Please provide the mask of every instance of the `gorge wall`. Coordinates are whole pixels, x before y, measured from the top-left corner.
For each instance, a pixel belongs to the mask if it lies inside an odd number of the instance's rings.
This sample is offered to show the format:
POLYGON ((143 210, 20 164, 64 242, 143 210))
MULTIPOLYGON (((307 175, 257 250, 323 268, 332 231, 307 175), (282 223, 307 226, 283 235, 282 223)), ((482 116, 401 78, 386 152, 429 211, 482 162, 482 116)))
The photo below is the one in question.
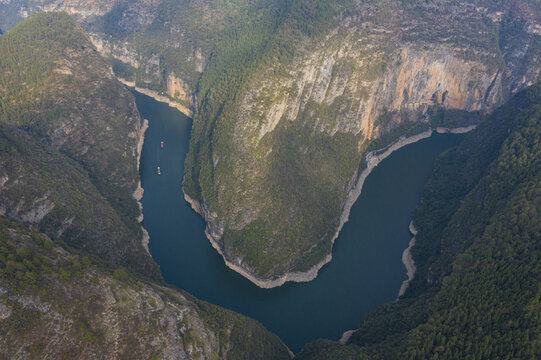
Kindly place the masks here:
POLYGON ((109 65, 97 53, 77 23, 66 14, 42 13, 33 15, 0 38, 0 359, 62 358, 79 359, 110 358, 149 359, 290 359, 290 353, 280 339, 254 320, 196 299, 184 292, 164 285, 158 267, 141 244, 140 210, 134 198, 142 195, 139 183, 138 163, 147 124, 141 119, 132 94, 114 78, 109 65))
POLYGON ((481 0, 462 2, 441 1, 423 2, 328 0, 316 3, 304 1, 204 1, 120 0, 113 2, 47 1, 23 2, 4 0, 0 5, 0 28, 7 29, 6 13, 22 17, 34 11, 64 10, 74 15, 83 25, 99 52, 108 57, 117 76, 184 104, 195 112, 191 150, 187 160, 184 187, 188 199, 206 216, 209 236, 229 264, 261 286, 281 283, 289 273, 310 274, 328 259, 348 192, 365 163, 363 153, 386 147, 403 136, 410 136, 438 126, 452 127, 472 125, 514 93, 538 80, 540 65, 540 8, 535 1, 520 0, 497 3, 481 0))
POLYGON ((434 127, 460 127, 472 125, 519 89, 532 83, 538 75, 539 48, 526 47, 532 56, 528 74, 519 75, 510 56, 502 54, 495 30, 498 26, 483 9, 451 6, 434 18, 422 17, 417 12, 429 9, 397 9, 383 21, 377 9, 361 5, 356 15, 340 18, 340 23, 322 36, 303 40, 296 53, 288 62, 262 67, 241 93, 231 112, 218 118, 214 126, 202 131, 200 145, 197 138, 192 140, 194 161, 202 164, 185 174, 200 185, 200 192, 185 186, 186 192, 209 223, 207 233, 230 266, 263 287, 277 286, 286 281, 304 281, 312 279, 321 265, 327 262, 349 191, 363 167, 365 151, 383 148, 403 136, 411 136, 434 127), (439 33, 453 33, 452 37, 441 38, 439 33))

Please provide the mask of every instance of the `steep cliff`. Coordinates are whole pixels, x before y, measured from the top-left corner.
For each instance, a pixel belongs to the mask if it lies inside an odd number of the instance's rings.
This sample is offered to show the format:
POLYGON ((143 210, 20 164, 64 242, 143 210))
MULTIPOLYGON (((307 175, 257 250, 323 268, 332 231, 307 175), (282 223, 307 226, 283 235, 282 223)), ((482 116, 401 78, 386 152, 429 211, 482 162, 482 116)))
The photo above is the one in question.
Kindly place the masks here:
POLYGON ((133 195, 138 188, 139 175, 137 170, 143 122, 134 104, 133 95, 115 80, 108 65, 101 59, 76 23, 68 15, 43 16, 39 14, 0 37, 0 70, 0 140, 3 150, 0 154, 0 176, 3 180, 0 189, 0 213, 14 220, 33 224, 52 238, 86 250, 112 262, 124 265, 160 279, 157 267, 141 245, 142 232, 137 219, 141 212, 133 195))
POLYGON ((290 359, 288 349, 280 340, 255 321, 216 306, 198 300, 179 290, 164 286, 158 268, 141 244, 140 210, 134 197, 141 196, 137 168, 145 125, 136 108, 132 94, 114 79, 109 65, 100 57, 76 22, 66 14, 34 14, 0 39, 0 358, 14 359, 61 358, 87 359, 104 358, 157 359, 290 359))
POLYGON ((4 1, 0 13, 57 9, 75 14, 100 52, 114 58, 113 67, 118 76, 181 102, 194 110, 194 126, 184 182, 186 197, 208 222, 207 233, 228 264, 262 286, 276 286, 287 280, 312 280, 320 266, 330 260, 331 245, 359 176, 365 165, 365 151, 384 148, 403 136, 410 136, 437 126, 450 127, 472 125, 515 92, 537 80, 540 67, 540 7, 536 1, 375 1, 327 0, 318 2, 277 0, 269 1, 137 1, 119 0, 112 3, 96 0, 90 5, 75 1, 51 1, 41 8, 21 1, 4 1))
POLYGON ((503 21, 493 20, 497 9, 464 4, 440 3, 436 12, 432 5, 397 6, 391 10, 383 2, 378 5, 363 3, 343 11, 337 10, 329 30, 319 35, 301 35, 294 54, 275 64, 262 63, 233 100, 226 100, 213 112, 206 112, 204 103, 194 125, 191 153, 187 161, 185 188, 188 197, 209 223, 207 233, 230 266, 263 287, 277 286, 288 280, 303 281, 312 279, 321 265, 330 260, 331 247, 349 196, 365 163, 362 158, 365 151, 384 148, 402 136, 410 136, 438 126, 451 127, 472 125, 520 88, 530 84, 539 74, 539 38, 526 30, 528 22, 502 10, 503 21), (514 48, 514 59, 503 47, 509 30, 525 43, 520 61, 514 48), (517 22, 523 25, 517 34, 517 22))
POLYGON ((424 189, 420 204, 414 213, 413 223, 418 231, 412 253, 417 269, 414 279, 400 300, 379 307, 365 318, 345 346, 331 341, 315 341, 305 347, 296 359, 399 359, 408 358, 423 359, 432 358, 463 359, 468 357, 529 359, 541 357, 541 349, 538 345, 541 337, 541 307, 539 303, 541 276, 539 269, 539 258, 541 254, 541 86, 535 85, 520 92, 494 112, 463 140, 459 146, 443 154, 435 163, 434 171, 424 189))

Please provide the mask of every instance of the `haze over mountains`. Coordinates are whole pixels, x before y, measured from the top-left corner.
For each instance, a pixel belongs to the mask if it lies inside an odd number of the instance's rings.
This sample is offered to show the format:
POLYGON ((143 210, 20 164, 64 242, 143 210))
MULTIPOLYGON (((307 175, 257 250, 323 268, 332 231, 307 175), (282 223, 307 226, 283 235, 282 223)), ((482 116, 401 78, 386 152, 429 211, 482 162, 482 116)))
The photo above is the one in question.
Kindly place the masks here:
POLYGON ((165 287, 157 266, 143 246, 136 195, 140 195, 138 163, 144 125, 131 95, 115 77, 169 99, 193 111, 194 121, 183 186, 187 199, 207 222, 207 234, 229 266, 262 287, 275 287, 286 281, 310 281, 330 258, 332 243, 354 196, 352 191, 371 158, 365 155, 430 129, 478 126, 459 147, 440 157, 412 221, 419 231, 413 253, 418 273, 402 299, 380 307, 364 321, 346 346, 321 339, 307 346, 298 358, 535 358, 541 356, 540 262, 541 242, 540 103, 541 5, 536 1, 425 1, 281 0, 175 1, 171 0, 67 1, 0 1, 0 29, 9 33, 0 36, 0 204, 1 222, 0 275, 0 355, 9 358, 75 357, 84 358, 105 356, 133 358, 286 358, 289 352, 279 339, 254 321, 165 287), (40 13, 12 28, 30 14, 62 10, 70 14, 40 13))

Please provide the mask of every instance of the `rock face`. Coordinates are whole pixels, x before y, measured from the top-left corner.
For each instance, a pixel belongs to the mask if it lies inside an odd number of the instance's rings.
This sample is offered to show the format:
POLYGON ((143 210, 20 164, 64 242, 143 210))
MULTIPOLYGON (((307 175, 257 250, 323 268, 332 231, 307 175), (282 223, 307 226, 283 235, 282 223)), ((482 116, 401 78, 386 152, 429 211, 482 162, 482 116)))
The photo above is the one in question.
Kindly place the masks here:
POLYGON ((292 3, 279 0, 246 2, 234 0, 219 2, 117 1, 112 5, 101 0, 91 1, 92 5, 56 0, 44 7, 37 3, 31 6, 15 1, 0 5, 0 13, 62 9, 76 15, 100 52, 116 58, 113 68, 117 74, 139 86, 176 99, 190 106, 195 112, 193 135, 184 180, 185 190, 195 208, 207 209, 210 235, 228 263, 259 284, 274 284, 294 273, 312 272, 329 257, 349 189, 364 166, 363 152, 385 147, 403 136, 410 136, 438 126, 450 127, 471 125, 514 93, 535 81, 541 68, 539 39, 540 9, 536 1, 520 0, 499 4, 483 0, 457 2, 442 0, 432 2, 360 1, 327 0, 315 3, 304 0, 292 3))
MULTIPOLYGON (((358 167, 365 167, 361 158, 364 150, 383 148, 404 135, 409 136, 440 125, 446 127, 467 126, 476 122, 475 116, 489 112, 520 88, 533 82, 539 74, 539 47, 525 47, 525 58, 511 60, 508 53, 501 54, 495 31, 505 33, 506 29, 493 22, 483 22, 490 10, 476 9, 462 4, 463 8, 442 5, 436 14, 422 6, 398 9, 384 21, 382 13, 368 6, 360 6, 355 14, 341 18, 340 23, 324 36, 312 42, 306 41, 284 70, 283 65, 269 66, 259 72, 241 94, 233 114, 224 118, 235 118, 228 130, 219 123, 213 130, 202 133, 201 138, 212 137, 210 144, 200 145, 193 138, 194 149, 207 148, 205 156, 194 154, 194 162, 204 162, 199 171, 188 173, 201 188, 200 193, 185 187, 191 198, 203 203, 194 208, 204 208, 215 216, 205 217, 214 233, 213 239, 228 263, 260 286, 276 286, 287 280, 308 280, 329 257, 332 242, 350 185, 355 179, 358 167), (522 76, 517 72, 516 63, 522 63, 522 76), (441 38, 442 33, 452 33, 453 37, 441 38), (477 45, 470 42, 469 37, 476 37, 477 45)), ((520 37, 531 43, 536 41, 523 28, 520 37)))
POLYGON ((14 220, 32 224, 52 238, 86 250, 114 263, 121 264, 159 279, 159 271, 141 244, 144 235, 137 220, 141 210, 132 195, 139 188, 138 159, 143 129, 143 122, 136 108, 132 94, 114 79, 109 66, 101 59, 79 27, 69 16, 39 14, 0 38, 3 77, 0 82, 0 91, 3 99, 11 99, 0 104, 0 143, 3 149, 0 153, 0 176, 3 180, 0 189, 0 206, 3 214, 14 220))
POLYGON ((183 101, 187 101, 188 97, 185 90, 187 87, 180 78, 176 77, 174 73, 170 73, 167 78, 167 92, 168 96, 174 99, 178 99, 183 101))
POLYGON ((458 57, 451 48, 435 47, 428 50, 418 50, 407 47, 395 50, 391 57, 396 58, 379 77, 370 77, 374 65, 385 59, 361 55, 355 45, 356 41, 353 33, 337 51, 329 44, 295 61, 287 77, 259 84, 246 93, 239 107, 239 126, 244 130, 257 131, 257 141, 275 129, 280 120, 296 121, 309 105, 328 107, 336 111, 336 121, 329 123, 320 116, 316 119, 318 130, 332 135, 338 132, 357 134, 361 133, 365 139, 373 138, 389 130, 376 121, 389 113, 393 119, 386 119, 387 122, 399 122, 403 116, 400 112, 411 113, 412 121, 422 117, 429 107, 439 105, 447 109, 459 109, 469 111, 488 111, 503 98, 500 70, 496 68, 489 69, 483 61, 466 61, 458 57))
POLYGON ((82 359, 105 358, 151 359, 156 358, 179 359, 289 359, 288 350, 276 336, 269 333, 257 322, 227 310, 200 301, 183 292, 137 279, 122 269, 117 269, 113 273, 91 263, 88 259, 59 247, 53 247, 51 241, 43 234, 33 233, 32 237, 26 234, 27 229, 1 218, 0 231, 2 235, 0 257, 10 254, 11 263, 6 265, 0 260, 0 297, 0 356, 12 359, 41 358, 73 358, 82 359), (26 279, 15 276, 14 265, 18 269, 25 268, 27 275, 26 279), (38 285, 40 290, 32 289, 38 285))
POLYGON ((0 215, 0 359, 55 358, 85 359, 106 358, 151 359, 290 359, 288 348, 256 321, 198 300, 186 293, 164 286, 158 268, 141 244, 140 210, 136 201, 142 195, 137 168, 146 125, 137 112, 132 94, 114 79, 109 66, 99 56, 75 21, 66 14, 42 13, 33 15, 0 39, 0 215))

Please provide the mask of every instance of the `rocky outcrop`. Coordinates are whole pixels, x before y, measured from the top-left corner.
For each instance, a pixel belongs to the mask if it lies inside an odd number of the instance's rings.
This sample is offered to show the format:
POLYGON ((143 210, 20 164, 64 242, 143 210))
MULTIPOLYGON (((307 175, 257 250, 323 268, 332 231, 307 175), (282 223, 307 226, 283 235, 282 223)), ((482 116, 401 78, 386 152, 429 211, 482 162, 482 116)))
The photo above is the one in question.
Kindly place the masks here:
MULTIPOLYGON (((100 52, 117 59, 138 89, 156 98, 172 103, 172 98, 182 102, 181 110, 203 106, 222 91, 234 92, 220 78, 245 77, 240 93, 210 107, 214 115, 202 115, 193 123, 205 131, 195 130, 188 161, 197 161, 197 166, 186 166, 190 195, 215 215, 209 227, 222 230, 218 244, 228 261, 270 282, 293 273, 305 273, 329 258, 334 234, 339 227, 348 192, 355 174, 363 171, 366 151, 385 147, 403 136, 410 137, 436 127, 468 127, 511 95, 537 79, 541 68, 537 27, 541 23, 538 8, 528 0, 496 4, 482 0, 453 2, 442 0, 435 3, 353 2, 347 11, 338 11, 329 26, 316 35, 301 32, 290 39, 295 49, 283 64, 276 64, 270 59, 254 71, 228 72, 220 67, 220 61, 228 63, 230 54, 250 51, 254 33, 244 33, 237 23, 248 26, 267 17, 262 13, 252 20, 251 15, 267 6, 229 8, 228 2, 218 4, 205 1, 185 3, 183 8, 157 0, 131 2, 117 1, 111 11, 99 0, 95 0, 95 15, 77 1, 52 1, 56 8, 75 12, 100 52), (208 88, 207 99, 196 99, 195 89, 208 88)), ((271 29, 281 36, 290 31, 288 18, 271 29)), ((271 35, 266 41, 272 48, 273 40, 271 35)), ((295 18, 292 22, 315 21, 295 18)), ((22 5, 21 10, 36 11, 22 5)))
MULTIPOLYGON (((494 8, 477 9, 469 4, 439 6, 438 11, 420 6, 404 7, 384 14, 366 3, 339 20, 340 24, 315 41, 305 40, 288 64, 271 65, 261 70, 240 97, 235 115, 226 118, 233 123, 227 128, 218 122, 215 130, 200 135, 203 143, 205 137, 212 137, 212 144, 205 145, 198 160, 204 162, 194 178, 202 188, 200 194, 191 193, 214 216, 207 219, 210 228, 221 228, 220 239, 212 239, 226 260, 259 285, 280 284, 287 280, 314 278, 314 270, 329 260, 336 231, 343 223, 351 188, 357 176, 370 166, 370 155, 365 151, 384 148, 405 135, 405 140, 431 129, 455 127, 468 129, 517 90, 530 83, 538 76, 539 48, 524 47, 520 54, 522 67, 519 71, 509 49, 502 54, 496 31, 506 32, 494 8), (516 82, 518 70, 526 81, 516 82), (345 199, 337 205, 330 197, 345 199), (326 223, 318 231, 313 228, 322 222, 326 223), (484 20, 494 15, 492 24, 484 20), (335 148, 330 145, 335 141, 341 144, 335 148)), ((520 38, 531 42, 530 27, 522 23, 520 38)), ((503 10, 502 18, 510 15, 503 10)))
POLYGON ((117 79, 123 84, 134 89, 136 91, 143 94, 148 96, 159 102, 163 102, 174 108, 178 110, 182 113, 189 117, 193 117, 193 111, 178 102, 171 99, 167 97, 159 95, 156 91, 153 91, 148 89, 137 87, 134 82, 128 81, 121 78, 117 79))
POLYGON ((138 69, 140 65, 137 54, 133 46, 126 42, 122 43, 114 43, 105 38, 104 38, 102 34, 93 33, 89 33, 88 36, 92 43, 100 54, 105 57, 112 57, 136 69, 138 69))
MULTIPOLYGON (((0 151, 0 209, 9 219, 31 224, 54 240, 59 240, 113 263, 120 264, 160 280, 159 270, 141 244, 141 238, 146 239, 137 220, 140 210, 132 195, 141 195, 139 188, 138 158, 142 147, 142 137, 145 125, 138 112, 132 94, 114 79, 109 66, 96 52, 77 23, 65 14, 36 14, 8 34, 2 35, 3 39, 20 36, 20 32, 47 34, 65 30, 64 36, 54 40, 33 37, 24 44, 40 55, 39 60, 29 54, 15 63, 2 62, 2 73, 6 74, 0 84, 0 88, 9 90, 5 96, 18 99, 20 107, 3 105, 0 117, 0 146, 10 151, 0 151), (38 72, 34 83, 25 82, 15 74, 29 73, 37 64, 44 69, 38 72), (33 119, 22 125, 21 119, 33 119), (34 101, 35 98, 55 100, 34 101), (60 67, 69 71, 54 71, 60 67)), ((20 56, 20 48, 9 48, 2 44, 1 56, 9 56, 13 50, 20 56)))
MULTIPOLYGON (((139 132, 139 141, 137 147, 137 168, 139 171, 140 165, 140 160, 146 131, 148 128, 148 120, 144 118, 143 124, 139 132)), ((141 224, 144 220, 143 211, 143 207, 141 202, 144 192, 144 190, 141 185, 141 181, 139 180, 137 187, 132 196, 136 200, 139 207, 140 214, 137 220, 141 224)), ((147 230, 141 225, 142 232, 142 238, 141 242, 146 251, 150 255, 149 247, 148 246, 150 238, 147 230)))
POLYGON ((413 258, 411 254, 411 249, 415 246, 416 240, 415 236, 416 236, 418 232, 413 224, 412 220, 409 225, 409 232, 413 235, 410 241, 408 247, 404 251, 402 255, 402 261, 406 269, 407 279, 403 281, 399 290, 398 295, 399 299, 405 292, 409 286, 410 283, 413 279, 416 271, 416 267, 413 258))
POLYGON ((167 92, 168 96, 174 99, 178 99, 183 101, 187 101, 188 97, 186 91, 186 86, 180 77, 176 77, 175 72, 168 74, 167 81, 167 92))
POLYGON ((3 222, 0 227, 3 234, 9 234, 9 244, 2 243, 1 256, 7 256, 9 251, 12 263, 24 268, 21 254, 31 253, 34 264, 55 264, 53 268, 42 268, 38 265, 27 270, 40 286, 40 291, 32 290, 28 282, 14 281, 8 276, 0 276, 0 354, 11 359, 25 359, 29 357, 50 358, 68 357, 82 359, 126 357, 132 359, 164 358, 171 359, 236 359, 241 358, 290 359, 288 349, 280 340, 255 321, 222 308, 202 302, 180 291, 137 278, 122 269, 111 271, 100 267, 60 247, 53 247, 52 242, 43 234, 34 233, 33 239, 47 245, 40 247, 28 235, 15 228, 7 228, 3 222), (241 341, 247 338, 252 339, 252 343, 241 341))

